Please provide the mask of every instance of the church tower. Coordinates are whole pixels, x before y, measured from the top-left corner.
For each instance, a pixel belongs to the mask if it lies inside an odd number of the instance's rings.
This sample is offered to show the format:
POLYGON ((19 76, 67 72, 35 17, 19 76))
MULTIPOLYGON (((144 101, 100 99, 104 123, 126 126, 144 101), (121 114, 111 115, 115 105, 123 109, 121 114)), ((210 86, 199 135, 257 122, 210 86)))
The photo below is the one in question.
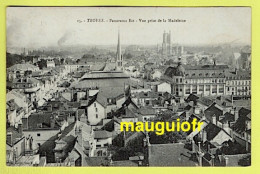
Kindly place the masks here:
POLYGON ((123 70, 123 57, 121 53, 121 49, 120 38, 120 31, 118 31, 118 38, 117 51, 116 58, 117 58, 116 62, 117 70, 123 70))

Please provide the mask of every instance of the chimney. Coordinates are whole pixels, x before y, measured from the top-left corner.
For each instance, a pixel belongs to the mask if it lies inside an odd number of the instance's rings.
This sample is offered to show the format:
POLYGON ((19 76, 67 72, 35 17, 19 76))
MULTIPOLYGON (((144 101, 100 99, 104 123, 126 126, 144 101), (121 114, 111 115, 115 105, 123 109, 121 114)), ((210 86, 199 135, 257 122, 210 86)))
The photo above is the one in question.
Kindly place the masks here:
POLYGON ((143 165, 142 160, 139 160, 138 162, 138 166, 142 166, 143 165))
POLYGON ((19 123, 18 126, 18 133, 21 134, 22 134, 22 123, 19 123))
POLYGON ((199 152, 201 152, 201 142, 198 142, 199 152))
POLYGON ((207 133, 204 129, 203 131, 203 135, 202 139, 203 143, 207 141, 207 133))
POLYGON ((110 166, 113 166, 112 154, 110 153, 108 157, 108 160, 110 164, 110 166))
POLYGON ((235 120, 236 122, 239 117, 239 112, 235 107, 234 112, 235 120))
POLYGON ((29 125, 28 127, 28 118, 22 118, 22 128, 24 129, 28 129, 29 125))
POLYGON ((143 146, 146 147, 147 145, 147 141, 145 137, 143 140, 143 146))
POLYGON ((192 138, 192 153, 196 153, 195 146, 195 142, 192 138))
POLYGON ((225 166, 229 166, 229 161, 228 157, 224 156, 225 162, 225 166))
POLYGON ((210 143, 209 145, 208 143, 208 153, 211 153, 210 143))
POLYGON ((217 123, 216 117, 215 113, 212 117, 212 123, 216 125, 217 123))
POLYGON ((215 164, 215 156, 213 155, 211 155, 211 166, 214 166, 215 164))
POLYGON ((50 127, 53 128, 55 127, 55 119, 53 115, 50 117, 50 127))
POLYGON ((12 147, 13 143, 13 141, 12 137, 13 139, 12 132, 7 132, 7 140, 6 138, 7 142, 8 142, 12 143, 10 144, 12 147))
POLYGON ((251 128, 250 121, 246 120, 248 121, 245 121, 245 129, 246 143, 246 151, 249 151, 249 143, 248 140, 249 142, 249 137, 247 131, 248 130, 252 129, 251 128))
MULTIPOLYGON (((200 151, 198 153, 199 154, 199 158, 198 161, 199 161, 199 166, 202 166, 202 158, 204 154, 203 154, 203 152, 200 151)), ((200 142, 199 142, 200 143, 200 142)), ((200 144, 199 145, 200 145, 200 144)))
POLYGON ((203 108, 202 111, 203 112, 202 115, 202 120, 206 120, 206 118, 203 108))

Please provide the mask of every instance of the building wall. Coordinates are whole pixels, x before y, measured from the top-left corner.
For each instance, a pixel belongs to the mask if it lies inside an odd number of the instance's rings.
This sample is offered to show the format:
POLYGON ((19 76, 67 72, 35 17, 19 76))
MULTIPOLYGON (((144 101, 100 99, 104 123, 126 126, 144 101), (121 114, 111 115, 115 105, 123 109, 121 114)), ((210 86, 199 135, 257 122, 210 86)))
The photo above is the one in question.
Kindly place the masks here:
POLYGON ((126 99, 124 98, 126 97, 122 97, 122 98, 116 100, 116 106, 117 108, 121 108, 123 103, 124 103, 126 99))
POLYGON ((227 80, 226 83, 226 95, 235 95, 242 96, 251 95, 251 80, 249 79, 239 80, 235 80, 235 79, 233 80, 227 80))
POLYGON ((214 139, 209 142, 215 142, 221 145, 223 142, 227 141, 232 139, 231 136, 229 136, 226 132, 225 133, 222 129, 215 138, 214 136, 214 139))
POLYGON ((157 86, 157 91, 160 92, 167 92, 171 94, 172 93, 171 84, 165 82, 160 84, 157 86))
MULTIPOLYGON (((16 156, 16 158, 20 157, 20 156, 24 155, 25 149, 25 142, 23 137, 22 140, 21 140, 12 147, 8 145, 6 145, 6 153, 7 157, 11 154, 9 153, 13 153, 14 152, 16 156)), ((7 162, 9 162, 9 159, 7 159, 7 162)))
POLYGON ((88 120, 90 123, 90 125, 95 125, 101 121, 102 119, 106 118, 106 107, 105 109, 102 105, 95 101, 95 102, 90 105, 87 109, 87 114, 88 120))
POLYGON ((178 77, 174 77, 173 80, 174 83, 173 88, 174 94, 178 96, 188 96, 191 94, 196 94, 200 95, 209 96, 225 95, 225 79, 223 78, 192 78, 178 77))
POLYGON ((50 138, 60 132, 58 131, 60 130, 33 130, 31 131, 23 130, 24 135, 26 138, 30 136, 33 137, 33 150, 35 150, 36 149, 50 138))

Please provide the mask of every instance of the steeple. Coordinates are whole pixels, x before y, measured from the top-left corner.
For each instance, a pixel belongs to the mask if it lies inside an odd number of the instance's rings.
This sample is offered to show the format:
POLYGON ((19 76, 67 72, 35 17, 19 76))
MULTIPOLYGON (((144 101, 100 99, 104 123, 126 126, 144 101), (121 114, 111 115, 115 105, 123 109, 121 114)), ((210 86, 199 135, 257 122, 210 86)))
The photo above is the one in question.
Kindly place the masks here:
POLYGON ((116 54, 117 61, 116 59, 117 67, 118 69, 122 70, 122 64, 123 58, 121 52, 120 36, 120 30, 118 30, 118 36, 117 51, 117 56, 116 54))

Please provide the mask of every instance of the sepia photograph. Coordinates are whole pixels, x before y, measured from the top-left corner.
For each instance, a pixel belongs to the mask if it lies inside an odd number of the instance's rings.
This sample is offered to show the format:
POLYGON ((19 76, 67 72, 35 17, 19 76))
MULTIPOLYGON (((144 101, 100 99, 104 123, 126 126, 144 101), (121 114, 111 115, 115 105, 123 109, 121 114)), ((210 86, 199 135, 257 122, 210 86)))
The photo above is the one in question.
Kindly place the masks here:
POLYGON ((17 167, 125 167, 228 167, 251 166, 251 7, 25 7, 6 7, 6 165, 17 167))

